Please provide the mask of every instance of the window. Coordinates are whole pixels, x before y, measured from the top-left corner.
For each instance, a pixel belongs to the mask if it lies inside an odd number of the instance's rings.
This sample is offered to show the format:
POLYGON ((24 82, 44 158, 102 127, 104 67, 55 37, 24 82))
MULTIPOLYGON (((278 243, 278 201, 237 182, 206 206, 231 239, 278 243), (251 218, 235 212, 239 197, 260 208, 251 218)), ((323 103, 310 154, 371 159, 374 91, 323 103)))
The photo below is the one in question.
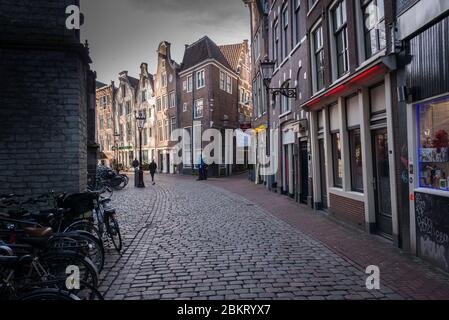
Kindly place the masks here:
POLYGON ((144 128, 142 134, 143 139, 143 143, 142 144, 146 146, 147 144, 148 146, 148 132, 147 128, 144 128))
POLYGON ((170 108, 174 108, 176 105, 176 99, 175 92, 171 92, 170 94, 169 101, 170 108))
POLYGON ((203 88, 205 85, 205 71, 203 70, 196 72, 197 82, 197 89, 203 88))
POLYGON ((142 91, 142 102, 148 101, 147 100, 146 95, 146 91, 142 91))
POLYGON ((99 119, 98 121, 100 130, 103 130, 103 116, 101 115, 100 114, 99 119))
POLYGON ((110 129, 111 127, 111 114, 109 113, 107 113, 107 128, 110 129))
POLYGON ((193 90, 193 75, 191 75, 187 77, 187 92, 192 92, 193 90))
POLYGON ((258 31, 254 39, 253 48, 254 61, 255 61, 259 58, 260 54, 260 35, 261 35, 260 31, 258 31))
POLYGON ((293 33, 292 42, 292 47, 296 46, 300 41, 301 40, 300 31, 300 9, 301 5, 300 4, 300 0, 292 0, 293 7, 292 8, 293 19, 292 26, 293 33))
POLYGON ((127 123, 127 133, 128 141, 130 141, 132 134, 132 128, 131 123, 129 120, 127 123))
POLYGON ((363 18, 364 38, 365 44, 365 52, 366 60, 386 47, 385 19, 384 12, 384 0, 361 0, 362 4, 363 18))
POLYGON ((318 0, 308 0, 309 10, 310 11, 318 0))
POLYGON ((152 138, 153 137, 153 133, 152 128, 149 128, 149 138, 152 138))
POLYGON ((187 112, 187 110, 188 104, 187 103, 183 103, 183 112, 187 112))
POLYGON ((172 117, 170 121, 170 132, 174 132, 172 131, 176 130, 176 117, 172 117))
POLYGON ((157 112, 160 112, 162 107, 162 101, 160 97, 158 99, 157 97, 156 104, 157 112))
POLYGON ((288 10, 287 6, 285 6, 282 12, 282 28, 281 47, 281 52, 282 58, 280 59, 284 60, 287 57, 288 53, 288 10))
POLYGON ((232 94, 232 80, 231 76, 227 75, 226 78, 226 91, 231 94, 232 94))
POLYGON ((165 72, 163 72, 161 76, 162 87, 164 88, 167 87, 167 73, 165 72))
POLYGON ((162 107, 164 110, 168 109, 168 96, 166 95, 165 94, 162 98, 162 107))
POLYGON ((226 73, 222 71, 220 71, 220 89, 226 91, 226 73))
MULTIPOLYGON (((280 109, 281 114, 287 113, 287 112, 291 111, 291 99, 283 95, 280 95, 281 103, 281 111, 280 109)), ((289 88, 289 81, 288 81, 284 83, 282 87, 285 88, 289 88)))
POLYGON ((275 61, 276 68, 279 64, 279 26, 278 21, 275 21, 275 22, 272 29, 272 51, 273 61, 275 61))
POLYGON ((127 115, 131 114, 131 101, 126 101, 126 113, 127 115))
POLYGON ((324 88, 324 58, 323 35, 323 29, 320 24, 312 33, 312 38, 313 58, 312 60, 313 66, 312 70, 314 70, 314 93, 318 92, 324 88))
POLYGON ((108 96, 103 96, 101 97, 100 98, 100 105, 105 108, 107 106, 108 102, 108 96))
POLYGON ((347 25, 346 0, 342 0, 331 11, 331 16, 333 36, 334 46, 334 54, 336 58, 335 70, 336 78, 339 78, 345 74, 349 70, 348 61, 348 46, 347 25))
POLYGON ((121 87, 122 97, 125 98, 126 96, 126 86, 123 84, 121 87))
POLYGON ((164 140, 163 134, 162 121, 158 121, 157 124, 158 128, 157 135, 158 133, 158 138, 160 142, 164 140))
POLYGON ((170 140, 170 134, 169 130, 170 130, 169 124, 169 120, 167 119, 165 120, 164 121, 164 126, 165 140, 170 140))
POLYGON ((363 183, 363 161, 362 154, 361 137, 361 133, 360 129, 354 129, 349 131, 350 158, 351 162, 351 180, 352 190, 358 192, 364 192, 363 183))
POLYGON ((449 100, 447 99, 420 105, 418 108, 419 145, 418 149, 420 177, 419 185, 423 188, 428 188, 449 191, 448 183, 449 175, 449 100))
POLYGON ((333 169, 334 182, 334 186, 337 187, 341 188, 343 184, 343 167, 342 158, 341 139, 339 131, 331 134, 332 144, 333 169))
POLYGON ((195 119, 202 118, 203 116, 203 99, 200 99, 195 101, 194 112, 194 117, 195 119))

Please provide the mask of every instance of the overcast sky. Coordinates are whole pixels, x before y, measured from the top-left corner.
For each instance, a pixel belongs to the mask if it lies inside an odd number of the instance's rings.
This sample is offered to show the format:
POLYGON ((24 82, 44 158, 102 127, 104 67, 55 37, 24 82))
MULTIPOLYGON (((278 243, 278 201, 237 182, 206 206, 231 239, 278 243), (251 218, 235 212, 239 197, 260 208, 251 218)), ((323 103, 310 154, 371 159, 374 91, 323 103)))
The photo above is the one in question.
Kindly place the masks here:
POLYGON ((237 43, 250 38, 249 9, 244 5, 242 0, 81 0, 81 10, 85 16, 85 22, 81 30, 82 40, 88 39, 90 45, 91 55, 93 62, 92 68, 97 72, 98 81, 108 83, 112 80, 117 81, 119 71, 127 70, 131 76, 138 76, 140 63, 147 62, 151 73, 155 72, 156 51, 160 42, 164 40, 172 43, 172 58, 179 63, 181 63, 185 44, 189 44, 207 35, 218 44, 224 44, 237 43))

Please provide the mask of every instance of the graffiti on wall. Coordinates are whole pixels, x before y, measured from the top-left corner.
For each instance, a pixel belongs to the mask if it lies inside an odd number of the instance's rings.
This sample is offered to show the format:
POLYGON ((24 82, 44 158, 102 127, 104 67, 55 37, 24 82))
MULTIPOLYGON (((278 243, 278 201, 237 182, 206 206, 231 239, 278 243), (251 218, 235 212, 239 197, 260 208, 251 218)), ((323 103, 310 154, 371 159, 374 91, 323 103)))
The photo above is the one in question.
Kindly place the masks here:
POLYGON ((416 193, 415 198, 416 223, 417 233, 418 255, 435 263, 446 270, 449 270, 449 198, 421 193, 416 193))

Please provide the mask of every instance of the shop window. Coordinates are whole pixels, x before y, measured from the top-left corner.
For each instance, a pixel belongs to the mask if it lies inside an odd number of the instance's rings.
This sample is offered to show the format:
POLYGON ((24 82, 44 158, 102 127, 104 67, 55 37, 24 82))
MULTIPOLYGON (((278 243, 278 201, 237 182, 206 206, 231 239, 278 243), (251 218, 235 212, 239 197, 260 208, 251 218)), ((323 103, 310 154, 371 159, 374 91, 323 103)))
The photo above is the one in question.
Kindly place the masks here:
POLYGON ((332 134, 332 156, 334 171, 334 186, 338 188, 342 188, 343 186, 343 163, 341 157, 341 141, 340 132, 336 132, 332 134))
POLYGON ((449 179, 448 181, 449 168, 449 100, 434 102, 418 106, 418 115, 420 144, 418 149, 419 155, 419 159, 420 179, 419 183, 421 188, 428 188, 448 191, 449 179))
POLYGON ((362 154, 361 137, 361 133, 360 129, 354 129, 349 131, 350 152, 351 166, 351 178, 352 190, 358 192, 364 192, 363 183, 363 161, 362 154))

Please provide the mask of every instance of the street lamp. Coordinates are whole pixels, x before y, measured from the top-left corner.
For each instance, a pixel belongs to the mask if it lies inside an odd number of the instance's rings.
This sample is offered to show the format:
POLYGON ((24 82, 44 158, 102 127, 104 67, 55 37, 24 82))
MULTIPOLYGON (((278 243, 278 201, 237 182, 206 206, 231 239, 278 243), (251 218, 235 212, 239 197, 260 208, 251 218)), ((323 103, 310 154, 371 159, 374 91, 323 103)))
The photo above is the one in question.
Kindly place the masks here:
POLYGON ((142 132, 144 128, 146 120, 146 116, 144 112, 140 111, 139 112, 139 113, 135 112, 135 117, 137 125, 137 127, 139 131, 139 146, 140 144, 139 151, 139 161, 140 165, 138 169, 137 175, 138 181, 137 187, 140 188, 145 188, 142 166, 142 132))

